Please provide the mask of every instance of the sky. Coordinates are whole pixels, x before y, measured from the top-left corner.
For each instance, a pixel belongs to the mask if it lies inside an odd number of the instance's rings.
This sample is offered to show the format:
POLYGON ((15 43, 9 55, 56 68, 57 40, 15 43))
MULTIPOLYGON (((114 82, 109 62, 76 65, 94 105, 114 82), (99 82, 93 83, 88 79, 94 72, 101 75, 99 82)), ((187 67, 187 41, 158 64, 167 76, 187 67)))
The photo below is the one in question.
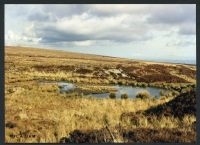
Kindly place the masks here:
POLYGON ((94 54, 145 60, 184 60, 196 60, 196 4, 106 4, 59 4, 61 5, 50 4, 36 5, 28 4, 23 5, 19 4, 5 4, 5 44, 11 46, 26 46, 42 48, 48 48, 69 51, 94 54))

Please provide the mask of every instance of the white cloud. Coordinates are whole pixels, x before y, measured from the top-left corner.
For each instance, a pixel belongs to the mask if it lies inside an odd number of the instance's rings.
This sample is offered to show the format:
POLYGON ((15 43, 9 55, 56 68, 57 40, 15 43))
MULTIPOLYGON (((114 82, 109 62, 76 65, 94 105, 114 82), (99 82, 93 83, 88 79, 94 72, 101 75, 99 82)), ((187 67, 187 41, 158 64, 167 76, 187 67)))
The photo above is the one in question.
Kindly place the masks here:
POLYGON ((73 42, 74 45, 82 47, 90 46, 94 44, 96 42, 94 41, 86 40, 88 41, 77 41, 73 42))
POLYGON ((23 35, 18 34, 10 30, 5 36, 5 38, 6 44, 17 45, 23 45, 23 44, 25 45, 30 44, 28 45, 34 44, 38 44, 41 40, 41 38, 34 37, 23 35))
MULTIPOLYGON (((195 13, 196 9, 195 5, 171 5, 173 4, 165 5, 147 5, 143 4, 137 5, 131 5, 119 4, 115 5, 111 4, 107 5, 102 4, 90 5, 55 5, 6 5, 5 10, 5 36, 6 44, 13 44, 43 46, 68 48, 69 47, 73 48, 77 47, 86 48, 99 48, 100 47, 109 49, 114 48, 128 51, 128 49, 133 50, 140 48, 143 53, 151 54, 151 52, 147 53, 152 49, 159 50, 164 54, 170 46, 169 53, 179 49, 195 49, 196 41, 186 41, 194 39, 196 32, 196 17, 195 13)), ((137 54, 142 54, 139 50, 137 54)), ((128 55, 125 51, 124 54, 128 55)))

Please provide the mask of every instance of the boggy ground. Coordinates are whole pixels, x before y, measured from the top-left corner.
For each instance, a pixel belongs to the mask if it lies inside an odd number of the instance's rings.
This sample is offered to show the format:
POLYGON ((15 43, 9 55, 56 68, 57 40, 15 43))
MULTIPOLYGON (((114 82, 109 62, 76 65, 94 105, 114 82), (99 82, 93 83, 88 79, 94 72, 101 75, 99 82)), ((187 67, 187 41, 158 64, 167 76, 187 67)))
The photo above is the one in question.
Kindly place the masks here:
POLYGON ((138 142, 142 143, 163 142, 167 143, 172 142, 180 143, 181 142, 194 143, 196 139, 196 123, 195 119, 196 113, 196 97, 193 89, 181 94, 168 102, 164 103, 164 104, 152 107, 144 111, 131 112, 123 113, 120 117, 120 123, 113 128, 108 128, 108 124, 103 128, 99 130, 92 130, 84 131, 76 130, 71 133, 69 137, 64 137, 59 141, 62 143, 97 143, 116 142, 120 142, 133 143, 138 142), (173 128, 170 123, 171 122, 173 122, 173 128), (163 127, 158 125, 162 123, 163 127), (179 126, 175 128, 175 124, 179 126), (170 121, 165 121, 169 119, 170 121))
MULTIPOLYGON (((194 124, 196 120, 195 114, 189 113, 182 118, 177 117, 173 115, 165 116, 152 115, 154 121, 146 124, 145 117, 138 115, 142 123, 138 124, 134 124, 129 117, 124 117, 127 119, 121 119, 122 114, 140 112, 167 103, 178 95, 195 88, 196 66, 190 65, 162 63, 149 62, 117 58, 66 52, 52 50, 17 47, 5 47, 5 124, 6 142, 59 142, 67 140, 75 131, 88 133, 97 130, 97 132, 102 129, 107 131, 109 135, 114 133, 113 128, 121 128, 121 132, 117 130, 118 137, 112 138, 111 142, 143 142, 142 137, 134 137, 131 134, 129 138, 125 138, 122 134, 129 132, 139 132, 138 130, 145 133, 151 132, 149 138, 153 138, 153 140, 147 140, 147 142, 195 142, 195 137, 196 133, 194 129, 194 124), (159 99, 111 99, 107 98, 103 99, 98 99, 91 97, 87 97, 76 92, 64 94, 59 94, 59 87, 56 85, 42 85, 38 83, 44 80, 66 81, 80 84, 82 90, 89 92, 105 92, 111 89, 103 87, 101 85, 118 84, 137 86, 152 86, 171 89, 179 92, 177 93, 172 93, 168 96, 163 96, 159 99), (166 138, 161 138, 162 134, 168 134, 166 138), (192 137, 183 139, 187 134, 192 137), (93 84, 92 88, 88 84, 93 84), (156 136, 154 138, 150 136, 152 135, 156 136)), ((103 137, 104 142, 110 142, 109 138, 103 137)), ((187 95, 189 99, 191 95, 187 95)), ((91 141, 91 138, 86 139, 91 141)), ((101 135, 106 136, 104 133, 101 135)))

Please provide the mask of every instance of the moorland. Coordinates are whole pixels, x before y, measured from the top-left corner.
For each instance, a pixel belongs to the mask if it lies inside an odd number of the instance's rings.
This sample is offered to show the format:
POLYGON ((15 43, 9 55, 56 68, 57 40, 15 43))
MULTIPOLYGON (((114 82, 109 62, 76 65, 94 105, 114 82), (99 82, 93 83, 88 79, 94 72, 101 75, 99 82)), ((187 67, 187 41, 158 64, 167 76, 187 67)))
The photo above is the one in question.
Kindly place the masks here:
POLYGON ((85 54, 45 49, 23 47, 5 46, 5 142, 38 143, 95 143, 116 142, 131 143, 138 142, 142 143, 149 142, 185 142, 194 143, 196 140, 196 65, 164 63, 134 60, 129 59, 85 54), (146 91, 138 93, 135 98, 125 93, 121 95, 121 98, 116 98, 116 91, 113 85, 137 87, 144 88, 149 87, 167 89, 167 93, 160 92, 160 96, 156 98, 146 91), (75 84, 76 88, 70 91, 62 93, 60 91, 61 87, 56 83, 42 83, 47 82, 65 82, 75 84), (98 98, 90 94, 96 93, 109 93, 108 97, 104 98, 98 98))

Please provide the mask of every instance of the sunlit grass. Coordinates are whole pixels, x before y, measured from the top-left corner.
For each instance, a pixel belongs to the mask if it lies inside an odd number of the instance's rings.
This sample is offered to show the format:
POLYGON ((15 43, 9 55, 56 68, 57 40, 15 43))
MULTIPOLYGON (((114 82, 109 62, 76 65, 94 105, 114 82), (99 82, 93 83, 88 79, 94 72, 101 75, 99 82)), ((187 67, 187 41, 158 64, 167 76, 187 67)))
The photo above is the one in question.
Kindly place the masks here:
MULTIPOLYGON (((135 121, 130 119, 129 117, 121 119, 121 115, 124 113, 143 111, 154 106, 170 101, 179 94, 181 90, 183 91, 191 88, 191 84, 172 82, 174 83, 158 82, 147 83, 143 82, 138 82, 133 78, 128 78, 113 74, 106 75, 103 71, 120 65, 125 67, 124 70, 133 69, 135 66, 145 68, 146 64, 141 62, 127 64, 128 59, 106 58, 71 53, 67 53, 37 49, 20 48, 16 52, 11 49, 6 49, 5 66, 5 123, 9 123, 8 127, 5 128, 6 134, 5 138, 7 142, 40 142, 46 143, 52 142, 56 143, 63 137, 69 136, 70 133, 77 129, 80 130, 91 130, 105 128, 105 121, 108 127, 112 128, 120 124, 123 128, 154 128, 158 129, 163 128, 178 128, 186 131, 190 131, 194 122, 196 121, 196 117, 188 115, 182 119, 176 118, 172 116, 159 118, 155 116, 151 116, 149 121, 147 116, 141 115, 137 116, 135 121), (140 98, 136 99, 129 98, 125 99, 115 99, 109 98, 99 99, 92 97, 84 96, 81 92, 91 93, 109 92, 114 93, 115 89, 107 86, 111 84, 128 85, 146 87, 151 86, 169 89, 172 89, 171 94, 167 96, 163 95, 160 99, 150 98, 144 99, 140 98), (44 80, 57 81, 62 81, 71 82, 77 84, 79 90, 73 92, 61 94, 57 85, 50 84, 46 85, 39 83, 44 80), (97 74, 89 73, 83 74, 79 73, 75 70, 71 71, 67 70, 59 70, 61 65, 69 67, 69 65, 78 68, 86 68, 95 72, 97 74), (38 71, 35 66, 52 66, 38 71), (53 67, 57 68, 54 71, 53 67)), ((182 74, 189 80, 195 79, 184 74, 182 74)), ((176 69, 173 73, 177 75, 176 69)), ((84 71, 80 69, 79 72, 84 71)))

